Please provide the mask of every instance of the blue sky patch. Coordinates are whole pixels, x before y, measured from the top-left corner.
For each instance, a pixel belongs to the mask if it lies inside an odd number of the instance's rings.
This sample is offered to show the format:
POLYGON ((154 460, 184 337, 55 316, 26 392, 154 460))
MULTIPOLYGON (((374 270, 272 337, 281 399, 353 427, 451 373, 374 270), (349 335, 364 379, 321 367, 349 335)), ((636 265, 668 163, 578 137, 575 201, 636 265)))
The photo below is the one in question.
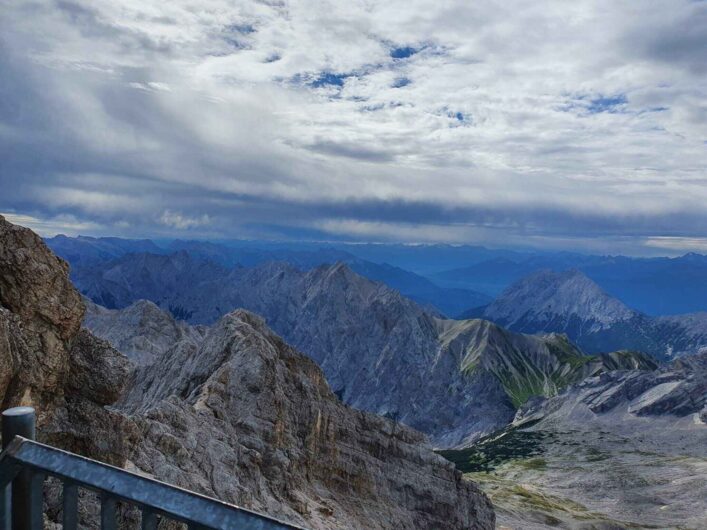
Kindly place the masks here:
POLYGON ((586 110, 593 114, 605 112, 614 113, 619 112, 621 107, 628 102, 627 98, 625 94, 620 94, 612 96, 601 96, 590 100, 586 110))
POLYGON ((399 78, 398 78, 393 82, 392 87, 395 88, 401 88, 406 86, 410 84, 411 80, 407 78, 403 77, 399 78))
POLYGON ((419 50, 415 48, 408 46, 403 47, 397 47, 390 50, 390 56, 395 59, 403 59, 408 58, 417 53, 419 50))
POLYGON ((329 72, 321 72, 317 78, 310 83, 311 87, 317 88, 329 86, 343 87, 345 80, 349 77, 351 77, 351 74, 340 74, 329 72))

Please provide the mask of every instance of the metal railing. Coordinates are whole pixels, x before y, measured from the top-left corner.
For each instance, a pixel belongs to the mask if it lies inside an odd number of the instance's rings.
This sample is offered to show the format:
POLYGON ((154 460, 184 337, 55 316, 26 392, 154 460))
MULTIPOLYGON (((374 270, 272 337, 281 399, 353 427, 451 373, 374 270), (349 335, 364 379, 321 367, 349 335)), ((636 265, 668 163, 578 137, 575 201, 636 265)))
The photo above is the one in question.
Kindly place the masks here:
POLYGON ((99 494, 101 507, 100 523, 102 529, 113 530, 118 527, 117 503, 121 502, 136 506, 142 511, 141 526, 143 530, 156 530, 159 519, 164 518, 186 523, 189 529, 256 530, 283 530, 300 528, 239 507, 112 466, 33 441, 35 433, 35 411, 27 406, 3 411, 2 418, 3 451, 0 455, 0 491, 2 495, 0 506, 0 530, 41 530, 43 526, 43 487, 45 479, 50 476, 59 479, 63 485, 63 510, 62 521, 64 530, 75 530, 78 526, 78 492, 81 487, 99 494))

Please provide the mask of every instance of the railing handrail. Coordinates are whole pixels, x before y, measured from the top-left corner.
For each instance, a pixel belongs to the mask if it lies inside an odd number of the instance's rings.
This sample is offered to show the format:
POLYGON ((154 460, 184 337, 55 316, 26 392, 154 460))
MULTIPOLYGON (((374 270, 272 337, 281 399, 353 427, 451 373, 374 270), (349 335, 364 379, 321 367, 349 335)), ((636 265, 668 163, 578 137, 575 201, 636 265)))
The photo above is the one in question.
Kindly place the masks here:
POLYGON ((16 435, 12 442, 0 455, 0 491, 4 490, 20 472, 26 469, 43 478, 46 474, 64 481, 66 495, 67 487, 74 488, 72 497, 76 497, 75 488, 80 487, 99 492, 103 497, 102 507, 112 503, 112 510, 117 499, 140 507, 143 511, 143 528, 152 527, 145 525, 145 517, 162 516, 186 523, 192 528, 209 528, 223 530, 288 530, 301 528, 213 498, 180 488, 143 475, 138 474, 30 440, 16 435))

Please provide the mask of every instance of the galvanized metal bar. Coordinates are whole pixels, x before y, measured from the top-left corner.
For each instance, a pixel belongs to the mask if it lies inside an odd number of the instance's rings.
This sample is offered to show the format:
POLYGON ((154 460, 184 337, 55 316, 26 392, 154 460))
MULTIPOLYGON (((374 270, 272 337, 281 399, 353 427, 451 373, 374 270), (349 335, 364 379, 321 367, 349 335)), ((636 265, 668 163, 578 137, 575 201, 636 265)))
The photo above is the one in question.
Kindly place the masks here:
POLYGON ((11 488, 8 486, 4 486, 0 491, 0 530, 11 530, 11 488))
POLYGON ((101 494, 101 530, 117 530, 117 502, 116 498, 105 492, 101 494))
POLYGON ((63 487, 62 499, 63 509, 62 524, 63 530, 78 530, 78 487, 76 484, 69 482, 64 482, 63 487))
POLYGON ((141 506, 146 506, 159 513, 182 522, 193 523, 209 528, 220 530, 281 530, 294 529, 299 527, 275 520, 266 516, 155 480, 35 442, 20 439, 16 439, 3 457, 14 460, 22 465, 41 469, 54 476, 77 483, 81 486, 101 492, 106 492, 119 499, 141 506))
POLYGON ((142 530, 157 530, 157 522, 158 524, 157 516, 155 512, 147 508, 143 508, 141 516, 141 526, 142 530))
MULTIPOLYGON (((10 457, 6 457, 4 456, 10 452, 11 448, 9 448, 0 455, 0 488, 4 489, 11 493, 10 485, 12 482, 22 469, 22 465, 10 457)), ((7 514, 12 513, 9 505, 7 508, 7 514)), ((8 500, 10 496, 8 495, 8 500)))
MULTIPOLYGON (((27 469, 23 469, 14 478, 11 489, 11 501, 10 505, 12 525, 12 530, 35 530, 36 526, 32 527, 34 519, 32 513, 33 507, 33 473, 27 469)), ((34 440, 36 434, 35 430, 36 420, 35 410, 30 407, 15 407, 2 412, 2 430, 3 448, 7 450, 18 437, 30 440, 34 440)), ((41 490, 40 492, 40 514, 41 512, 41 490)))
POLYGON ((39 472, 32 470, 28 470, 31 474, 28 503, 28 525, 30 530, 43 530, 43 487, 46 476, 43 472, 39 472))

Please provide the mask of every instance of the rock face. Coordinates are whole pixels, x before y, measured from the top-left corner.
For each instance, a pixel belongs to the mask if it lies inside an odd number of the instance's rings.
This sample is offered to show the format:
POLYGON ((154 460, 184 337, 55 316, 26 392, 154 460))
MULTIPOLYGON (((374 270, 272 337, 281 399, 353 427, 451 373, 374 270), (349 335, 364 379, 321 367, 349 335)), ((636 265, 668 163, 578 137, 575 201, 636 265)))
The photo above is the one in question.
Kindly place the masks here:
MULTIPOLYGON (((32 231, 11 225, 0 217, 0 393, 4 407, 22 404, 35 406, 40 413, 39 430, 42 441, 116 465, 140 470, 165 480, 299 522, 311 528, 494 528, 494 514, 488 499, 450 465, 432 452, 421 434, 384 419, 345 407, 330 391, 319 368, 270 332, 260 318, 242 311, 226 316, 200 341, 176 332, 177 342, 160 356, 161 362, 133 371, 133 365, 110 345, 79 326, 84 315, 83 302, 68 280, 67 265, 53 255, 32 231), (124 385, 130 380, 133 387, 126 395, 124 385), (105 408, 118 400, 119 408, 105 408)), ((82 502, 82 527, 95 528, 95 509, 82 502)), ((48 488, 49 517, 57 517, 56 492, 48 488)), ((156 308, 142 303, 137 314, 150 314, 156 308)), ((114 322, 137 322, 111 313, 114 322)), ((131 527, 129 516, 123 527, 131 527)))
POLYGON ((590 377, 551 399, 531 399, 520 410, 511 426, 483 440, 470 449, 447 454, 490 494, 497 510, 500 525, 512 528, 702 528, 707 527, 707 484, 704 479, 707 466, 707 426, 704 420, 707 398, 707 355, 702 354, 679 359, 654 371, 622 370, 590 377))
POLYGON ((124 417, 102 407, 114 402, 123 390, 132 367, 127 359, 103 341, 80 329, 85 307, 81 298, 68 279, 68 265, 52 254, 39 237, 29 230, 10 224, 0 216, 0 397, 3 409, 20 405, 35 406, 39 414, 38 427, 43 440, 86 455, 119 465, 125 461, 130 444, 130 432, 124 417))
POLYGON ((182 486, 318 528, 440 528, 493 528, 494 518, 491 507, 472 483, 464 482, 450 464, 433 453, 420 433, 379 417, 343 406, 330 390, 319 367, 273 334, 260 317, 240 310, 223 317, 207 334, 199 348, 180 342, 152 366, 140 369, 135 385, 120 405, 136 419, 144 438, 133 460, 141 470, 182 486))
POLYGON ((84 325, 95 335, 109 342, 117 349, 138 365, 150 364, 176 342, 185 341, 197 344, 202 340, 205 331, 203 327, 189 325, 182 321, 176 320, 153 303, 145 300, 141 300, 121 310, 112 310, 104 308, 90 301, 86 302, 87 311, 84 320, 84 325))
POLYGON ((544 270, 526 276, 506 289, 494 302, 477 312, 480 317, 488 319, 514 331, 526 333, 553 332, 564 333, 584 350, 591 353, 597 353, 623 349, 641 350, 663 360, 679 355, 697 353, 707 348, 707 316, 700 314, 653 318, 629 308, 605 292, 595 283, 580 271, 574 270, 559 272, 544 270))
MULTIPOLYGON (((223 281, 211 281, 209 275, 199 281, 179 279, 172 271, 185 271, 190 268, 188 255, 140 257, 138 261, 123 261, 83 282, 87 295, 100 299, 119 300, 126 303, 141 295, 151 297, 160 307, 199 323, 211 323, 228 310, 241 307, 264 316, 269 325, 286 340, 311 357, 322 367, 331 386, 345 402, 355 407, 390 416, 434 436, 436 443, 459 444, 471 433, 488 432, 510 421, 515 409, 496 378, 482 372, 470 380, 460 369, 460 356, 451 355, 440 347, 438 319, 407 298, 381 284, 359 276, 343 263, 301 271, 285 263, 268 263, 252 268, 234 268, 223 281), (158 272, 163 265, 167 273, 158 272)), ((208 265, 201 265, 201 271, 207 271, 208 265)))
POLYGON ((545 400, 537 400, 520 409, 514 421, 518 425, 540 418, 565 414, 571 417, 577 404, 581 404, 596 414, 603 414, 619 409, 633 416, 658 416, 671 415, 677 417, 699 414, 707 403, 707 354, 699 354, 678 359, 670 364, 651 371, 622 370, 604 373, 584 380, 557 397, 545 400))
POLYGON ((696 313, 659 317, 655 319, 655 334, 665 345, 666 354, 671 357, 678 357, 695 353, 707 352, 707 312, 696 313))

